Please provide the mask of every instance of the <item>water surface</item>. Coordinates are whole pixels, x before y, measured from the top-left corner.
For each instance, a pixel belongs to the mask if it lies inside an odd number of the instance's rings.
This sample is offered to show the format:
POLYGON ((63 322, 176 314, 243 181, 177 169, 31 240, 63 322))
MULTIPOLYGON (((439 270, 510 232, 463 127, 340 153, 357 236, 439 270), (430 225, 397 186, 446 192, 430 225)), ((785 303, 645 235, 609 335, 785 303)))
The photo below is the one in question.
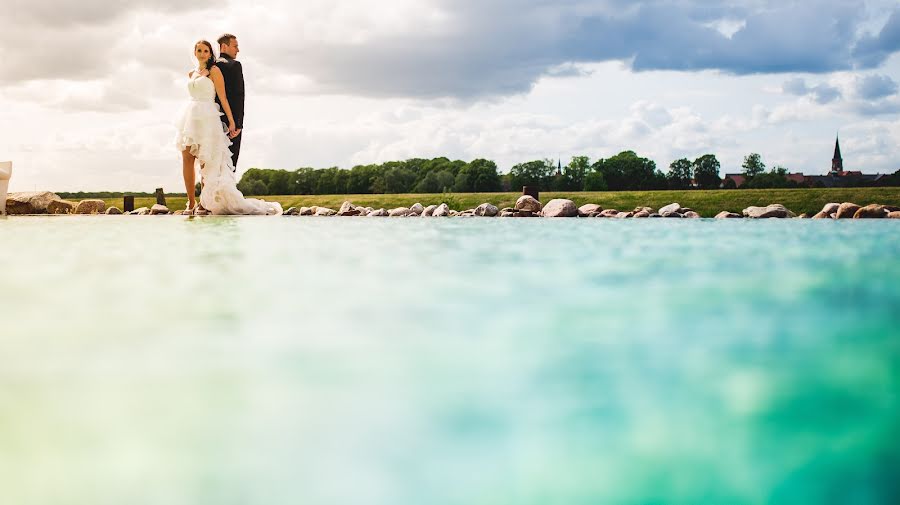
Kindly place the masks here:
POLYGON ((897 503, 900 497, 900 223, 889 221, 606 220, 94 217, 12 217, 0 223, 0 494, 8 504, 400 504, 897 503))

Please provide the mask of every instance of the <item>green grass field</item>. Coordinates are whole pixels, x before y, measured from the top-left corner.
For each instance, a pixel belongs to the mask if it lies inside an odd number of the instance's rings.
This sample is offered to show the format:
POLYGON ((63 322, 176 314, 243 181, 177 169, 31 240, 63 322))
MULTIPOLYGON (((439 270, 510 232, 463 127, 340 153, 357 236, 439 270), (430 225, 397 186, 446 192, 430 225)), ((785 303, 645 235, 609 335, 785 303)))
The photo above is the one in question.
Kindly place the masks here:
MULTIPOLYGON (((554 198, 567 198, 579 205, 590 203, 600 204, 605 209, 631 210, 638 206, 648 206, 656 209, 674 202, 693 209, 705 217, 712 217, 724 210, 740 213, 746 207, 780 203, 798 214, 804 213, 815 214, 828 202, 852 202, 862 205, 873 203, 900 206, 900 187, 883 188, 776 189, 761 190, 659 191, 540 193, 540 200, 545 203, 554 198)), ((489 202, 501 208, 513 206, 520 193, 460 193, 456 194, 412 194, 273 196, 260 197, 266 200, 280 202, 285 209, 294 206, 324 206, 337 210, 344 201, 349 201, 357 205, 388 209, 420 203, 424 205, 446 203, 454 210, 464 210, 473 208, 482 203, 489 202)), ((171 210, 184 209, 187 197, 167 196, 167 204, 171 210)), ((156 199, 152 197, 135 198, 135 208, 154 205, 156 199)), ((105 199, 107 206, 123 207, 122 199, 105 199)))

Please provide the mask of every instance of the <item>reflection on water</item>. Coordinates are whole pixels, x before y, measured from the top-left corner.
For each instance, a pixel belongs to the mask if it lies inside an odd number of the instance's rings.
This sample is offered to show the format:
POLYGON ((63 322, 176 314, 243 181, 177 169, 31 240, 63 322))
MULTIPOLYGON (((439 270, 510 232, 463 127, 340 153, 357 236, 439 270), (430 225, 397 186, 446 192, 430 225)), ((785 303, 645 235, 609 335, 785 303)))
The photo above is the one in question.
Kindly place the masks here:
POLYGON ((0 486, 4 504, 422 503, 896 503, 900 497, 900 372, 900 244, 896 222, 819 223, 794 221, 440 220, 385 219, 50 217, 9 219, 0 224, 0 265, 5 265, 0 292, 0 486))

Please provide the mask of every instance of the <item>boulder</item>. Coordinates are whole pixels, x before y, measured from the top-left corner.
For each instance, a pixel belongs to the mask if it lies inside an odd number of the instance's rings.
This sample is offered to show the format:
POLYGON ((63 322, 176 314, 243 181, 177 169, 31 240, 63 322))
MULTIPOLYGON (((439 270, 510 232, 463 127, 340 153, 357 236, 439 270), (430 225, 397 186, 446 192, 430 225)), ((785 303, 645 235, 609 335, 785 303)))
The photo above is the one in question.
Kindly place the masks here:
POLYGON ((283 215, 286 215, 295 216, 299 214, 300 209, 296 207, 291 207, 289 208, 283 212, 283 215))
POLYGON ((796 216, 793 213, 780 204, 771 204, 770 206, 764 207, 751 206, 743 210, 743 216, 756 219, 773 218, 791 218, 796 216))
POLYGON ((683 218, 684 216, 678 212, 674 211, 670 211, 668 210, 664 212, 660 212, 661 217, 666 218, 683 218))
MULTIPOLYGON (((103 200, 95 199, 89 199, 87 200, 83 200, 78 203, 74 211, 75 214, 97 214, 104 213, 106 209, 106 205, 103 200)), ((165 212, 169 212, 167 208, 165 212)))
POLYGON ((651 214, 651 213, 645 210, 640 210, 642 211, 636 212, 633 216, 633 218, 649 218, 651 214))
POLYGON ((851 219, 862 206, 849 202, 845 202, 840 205, 838 210, 836 213, 836 219, 851 219))
POLYGON ((651 218, 661 218, 662 216, 658 213, 652 213, 648 216, 651 218))
POLYGON ((336 215, 338 213, 334 210, 329 208, 323 207, 317 207, 316 209, 315 216, 320 216, 327 217, 336 215))
POLYGON ((861 208, 854 214, 853 218, 856 219, 885 218, 888 213, 882 205, 872 204, 861 208))
POLYGON ((143 207, 136 209, 127 214, 134 215, 149 215, 150 213, 150 209, 146 207, 143 207))
POLYGON ((112 207, 107 208, 106 213, 108 215, 121 215, 122 211, 113 205, 112 207))
POLYGON ((696 212, 692 210, 686 211, 683 215, 684 218, 693 219, 698 219, 702 217, 696 212))
MULTIPOLYGON (((184 215, 186 211, 187 210, 177 210, 173 212, 173 215, 184 215)), ((109 214, 109 208, 107 211, 107 214, 109 214)))
POLYGON ((43 214, 47 213, 47 208, 50 202, 54 200, 61 200, 59 196, 54 193, 45 191, 43 192, 21 192, 8 194, 6 201, 6 210, 8 215, 39 214, 43 214))
POLYGON ((578 215, 581 217, 589 217, 593 213, 600 213, 604 209, 600 205, 596 204, 585 204, 578 208, 578 215))
POLYGON ((436 205, 429 205, 423 209, 423 212, 421 213, 421 217, 430 217, 434 214, 433 213, 438 206, 436 205))
POLYGON ((336 215, 343 216, 356 216, 361 213, 359 209, 355 205, 348 201, 344 201, 341 206, 336 215))
POLYGON ((715 219, 739 219, 743 218, 743 216, 739 214, 730 212, 728 211, 723 211, 721 212, 715 216, 715 219))
POLYGON ((421 203, 415 203, 409 208, 410 212, 410 213, 414 213, 417 215, 419 215, 423 213, 425 209, 421 203))
POLYGON ((615 209, 606 209, 600 212, 600 217, 612 218, 616 217, 619 213, 619 211, 615 209))
POLYGON ((893 219, 900 219, 900 211, 893 211, 889 213, 887 217, 893 219))
POLYGON ((603 212, 593 212, 589 214, 585 217, 594 218, 601 218, 606 217, 601 213, 603 212))
POLYGON ((451 210, 449 212, 449 216, 451 217, 455 217, 459 215, 460 213, 459 211, 451 210))
POLYGON ((681 206, 677 203, 673 203, 663 207, 658 210, 658 213, 664 217, 669 217, 665 215, 668 213, 680 213, 681 206))
POLYGON ((888 205, 883 205, 884 209, 888 211, 888 213, 893 212, 900 211, 900 207, 888 205))
POLYGON ((578 217, 578 209, 573 201, 565 199, 553 199, 543 206, 542 212, 542 216, 551 218, 560 217, 578 217))
POLYGON ((643 212, 646 212, 649 216, 649 214, 653 213, 653 209, 649 207, 637 207, 632 211, 636 214, 643 212))
POLYGON ((419 217, 421 216, 417 213, 411 212, 405 217, 419 217))
POLYGON ((46 210, 48 214, 73 214, 76 207, 76 205, 74 202, 63 200, 53 200, 48 203, 46 210))
POLYGON ((825 214, 825 215, 829 215, 838 212, 839 208, 840 208, 840 204, 836 203, 828 203, 822 208, 821 212, 825 214))
POLYGON ((297 215, 302 216, 309 216, 314 215, 316 211, 316 207, 301 207, 299 210, 297 215))
POLYGON ((813 216, 812 215, 812 219, 830 219, 832 218, 832 214, 826 213, 825 211, 821 211, 813 216))
POLYGON ((372 210, 374 211, 367 213, 367 217, 388 217, 388 213, 385 209, 381 208, 383 209, 372 210))
POLYGON ((159 204, 154 204, 150 210, 151 215, 165 215, 169 214, 169 210, 166 206, 159 204))
POLYGON ((515 209, 520 211, 524 210, 532 212, 540 212, 542 209, 542 204, 537 200, 533 197, 529 195, 523 195, 516 200, 515 209))
POLYGON ((514 210, 505 209, 500 212, 499 217, 518 217, 518 211, 514 210))
POLYGON ((448 206, 444 203, 442 203, 433 211, 432 216, 435 217, 445 217, 450 215, 450 210, 448 206))
POLYGON ((405 207, 400 207, 392 209, 387 213, 391 217, 405 217, 410 214, 410 209, 405 207))
POLYGON ((624 212, 619 212, 615 217, 615 218, 620 219, 625 219, 630 218, 635 214, 631 212, 626 212, 622 211, 624 212))
POLYGON ((497 216, 500 211, 495 205, 488 203, 483 203, 477 207, 474 211, 474 215, 485 217, 493 217, 497 216))

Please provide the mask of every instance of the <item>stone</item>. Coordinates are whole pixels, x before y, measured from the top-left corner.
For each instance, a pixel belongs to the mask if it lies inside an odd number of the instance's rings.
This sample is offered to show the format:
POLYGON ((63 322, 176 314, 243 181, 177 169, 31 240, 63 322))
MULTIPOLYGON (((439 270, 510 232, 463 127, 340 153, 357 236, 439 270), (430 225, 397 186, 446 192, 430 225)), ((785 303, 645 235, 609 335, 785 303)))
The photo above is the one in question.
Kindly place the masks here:
POLYGON ((165 206, 160 204, 154 204, 150 210, 151 215, 166 215, 169 213, 169 209, 165 206))
POLYGON ((435 217, 445 217, 450 215, 450 210, 448 206, 444 203, 442 203, 433 211, 432 216, 435 217))
POLYGON ((723 211, 721 212, 715 216, 715 219, 741 219, 744 217, 740 214, 739 214, 727 211, 723 211))
POLYGON ((811 219, 830 219, 832 215, 832 214, 827 213, 824 211, 820 211, 820 212, 814 215, 811 219))
POLYGON ((483 203, 477 207, 474 211, 474 215, 485 217, 494 217, 498 215, 500 211, 495 205, 488 203, 483 203))
POLYGON ((43 192, 25 192, 9 193, 6 200, 6 212, 10 215, 37 214, 43 214, 47 213, 47 208, 50 202, 54 200, 62 200, 59 196, 54 193, 45 191, 43 192))
POLYGON ((543 217, 555 218, 558 217, 578 217, 578 209, 573 201, 565 199, 553 199, 543 206, 543 208, 541 212, 543 217))
POLYGON ((537 200, 533 197, 529 195, 523 195, 516 200, 515 209, 520 211, 524 210, 532 212, 540 212, 542 209, 542 204, 537 200))
POLYGON ((893 211, 889 213, 887 217, 893 219, 900 219, 900 211, 893 211))
POLYGON ((640 210, 642 211, 636 212, 633 216, 633 218, 649 218, 651 214, 651 213, 645 210, 640 210))
POLYGON ((344 201, 341 206, 336 215, 343 216, 356 216, 361 213, 359 209, 355 205, 348 201, 344 201))
POLYGON ((130 211, 130 215, 149 215, 150 213, 150 209, 146 207, 142 207, 135 210, 131 212, 130 211))
POLYGON ((668 211, 661 211, 660 213, 661 217, 666 218, 683 218, 684 216, 678 212, 674 211, 666 210, 668 211))
POLYGON ((776 218, 789 218, 796 217, 793 213, 780 204, 772 204, 766 207, 751 206, 743 210, 743 216, 755 219, 776 218))
POLYGON ((651 213, 649 217, 650 218, 661 218, 662 216, 658 213, 651 213))
POLYGON ((367 217, 388 217, 388 213, 385 209, 381 208, 383 209, 372 210, 374 211, 367 213, 367 217))
POLYGON ((592 218, 603 218, 607 217, 603 215, 602 212, 593 212, 589 214, 585 217, 592 218))
POLYGON ((623 211, 618 213, 615 217, 615 218, 620 219, 625 219, 630 218, 634 215, 633 214, 632 212, 625 212, 623 211))
POLYGON ((500 211, 499 217, 518 217, 518 211, 512 210, 512 211, 503 209, 505 210, 500 211))
POLYGON ((106 205, 103 200, 95 199, 87 199, 78 203, 74 211, 75 214, 97 214, 104 213, 106 209, 106 205))
POLYGON ((336 215, 338 213, 334 210, 329 208, 323 207, 317 207, 314 215, 317 216, 327 217, 336 215))
POLYGON ((681 206, 677 203, 673 203, 663 207, 658 210, 658 213, 664 217, 669 217, 665 215, 668 213, 680 213, 681 206))
POLYGON ((520 210, 522 211, 517 211, 518 213, 518 217, 524 218, 541 217, 541 213, 539 212, 534 212, 526 210, 520 210))
POLYGON ((299 210, 297 215, 302 216, 310 216, 315 214, 315 208, 313 207, 301 207, 299 210))
POLYGON ((693 219, 698 219, 702 217, 696 212, 692 210, 686 211, 683 215, 684 218, 693 219))
POLYGON ((900 211, 900 207, 888 205, 883 205, 884 209, 888 211, 888 213, 893 212, 900 211))
POLYGON ((405 207, 400 207, 392 209, 387 213, 391 217, 406 217, 410 213, 410 209, 405 207))
POLYGON ((859 219, 884 218, 889 214, 882 205, 872 204, 861 208, 854 214, 853 219, 859 219))
POLYGON ((451 217, 455 217, 459 215, 460 214, 459 212, 454 210, 450 210, 449 212, 449 216, 451 217))
POLYGON ((590 217, 591 214, 596 213, 600 213, 604 209, 600 205, 596 204, 585 204, 578 208, 578 215, 581 217, 590 217))
POLYGON ((53 200, 48 203, 46 210, 48 214, 73 214, 76 207, 76 205, 74 202, 63 200, 53 200))
POLYGON ((429 205, 423 209, 423 212, 421 213, 421 217, 430 217, 434 214, 433 213, 438 206, 436 205, 429 205))
POLYGON ((828 203, 822 208, 821 212, 825 214, 826 215, 832 214, 838 212, 839 208, 840 208, 840 204, 836 203, 828 203))
POLYGON ((296 207, 291 207, 289 208, 283 212, 283 215, 287 215, 292 216, 299 214, 299 209, 296 207))
POLYGON ((606 209, 600 212, 601 216, 600 217, 612 218, 616 217, 619 213, 619 211, 615 209, 606 209))
POLYGON ((852 218, 855 214, 862 206, 849 202, 845 202, 840 205, 838 210, 836 213, 836 219, 848 219, 852 218))
POLYGON ((649 214, 653 213, 653 209, 649 207, 637 207, 632 211, 635 215, 642 212, 646 212, 649 216, 649 214))
MULTIPOLYGON (((183 214, 187 211, 183 210, 177 210, 173 212, 173 215, 185 215, 183 214)), ((109 213, 109 209, 108 208, 107 213, 109 213)), ((126 214, 128 214, 127 212, 126 214)))
POLYGON ((420 217, 420 214, 414 212, 410 212, 406 217, 420 217))
POLYGON ((410 213, 414 213, 417 215, 419 215, 423 213, 425 209, 421 203, 416 203, 409 207, 410 213))
POLYGON ((122 211, 118 208, 114 206, 107 208, 106 213, 108 215, 121 215, 122 211))

